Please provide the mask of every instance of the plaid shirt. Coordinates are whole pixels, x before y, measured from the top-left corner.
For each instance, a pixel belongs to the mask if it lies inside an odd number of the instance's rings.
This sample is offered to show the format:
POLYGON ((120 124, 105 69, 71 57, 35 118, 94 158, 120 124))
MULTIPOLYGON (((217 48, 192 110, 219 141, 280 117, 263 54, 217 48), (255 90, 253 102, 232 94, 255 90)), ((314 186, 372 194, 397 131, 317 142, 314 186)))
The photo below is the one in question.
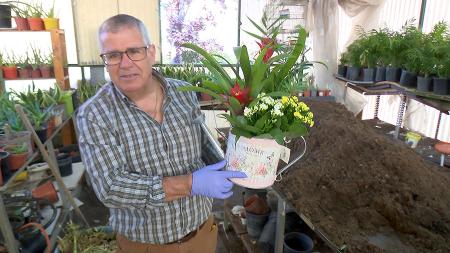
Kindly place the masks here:
POLYGON ((162 187, 162 178, 191 173, 209 163, 216 162, 222 158, 214 150, 202 131, 200 124, 204 119, 194 93, 176 91, 176 87, 187 83, 172 79, 165 79, 153 69, 153 76, 159 80, 164 90, 165 98, 163 105, 163 122, 160 124, 139 108, 110 82, 103 86, 92 99, 83 104, 77 116, 80 150, 84 164, 90 177, 95 194, 110 210, 110 224, 116 232, 134 241, 157 244, 164 244, 178 240, 199 227, 210 215, 213 199, 201 196, 190 196, 169 202, 164 202, 165 194, 162 187))

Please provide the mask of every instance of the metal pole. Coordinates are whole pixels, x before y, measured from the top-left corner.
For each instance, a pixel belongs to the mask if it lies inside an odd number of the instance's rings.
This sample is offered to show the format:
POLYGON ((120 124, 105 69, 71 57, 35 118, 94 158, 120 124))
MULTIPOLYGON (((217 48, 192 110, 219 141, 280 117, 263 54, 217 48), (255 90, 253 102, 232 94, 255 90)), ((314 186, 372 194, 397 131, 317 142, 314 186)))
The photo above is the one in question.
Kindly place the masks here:
POLYGON ((398 139, 399 133, 403 120, 404 113, 406 105, 406 102, 407 96, 403 94, 400 94, 400 96, 401 102, 400 100, 398 115, 395 129, 394 138, 397 139, 398 139))
POLYGON ((419 21, 418 28, 421 32, 423 30, 423 26, 425 15, 427 0, 422 0, 421 5, 420 16, 419 21))
POLYGON ((282 253, 283 251, 284 240, 285 220, 286 203, 277 193, 278 199, 277 220, 276 230, 275 247, 275 253, 282 253))

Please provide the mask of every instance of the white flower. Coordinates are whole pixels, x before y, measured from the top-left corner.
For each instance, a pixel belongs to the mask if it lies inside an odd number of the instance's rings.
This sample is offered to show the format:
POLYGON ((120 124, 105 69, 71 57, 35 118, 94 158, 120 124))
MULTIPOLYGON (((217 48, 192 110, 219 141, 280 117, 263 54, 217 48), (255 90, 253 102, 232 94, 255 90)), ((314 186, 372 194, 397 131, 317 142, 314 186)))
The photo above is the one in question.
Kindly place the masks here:
POLYGON ((268 109, 268 105, 264 103, 262 103, 262 105, 261 103, 259 107, 260 111, 268 110, 266 109, 268 109))
POLYGON ((244 116, 248 117, 251 116, 252 112, 248 107, 245 107, 244 112, 244 116))

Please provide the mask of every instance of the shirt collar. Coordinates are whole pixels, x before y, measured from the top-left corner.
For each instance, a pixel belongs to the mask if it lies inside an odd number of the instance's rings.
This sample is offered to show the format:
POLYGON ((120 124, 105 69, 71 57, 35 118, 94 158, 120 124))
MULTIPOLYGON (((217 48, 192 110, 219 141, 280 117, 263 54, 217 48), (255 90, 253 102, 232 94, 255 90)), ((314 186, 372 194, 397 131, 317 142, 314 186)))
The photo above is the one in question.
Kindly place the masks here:
MULTIPOLYGON (((168 88, 167 82, 163 75, 153 68, 152 69, 152 76, 156 78, 159 82, 163 90, 164 96, 166 96, 167 92, 167 86, 168 88)), ((115 91, 119 96, 122 100, 128 103, 133 103, 124 93, 117 88, 115 84, 111 81, 111 84, 115 91)))

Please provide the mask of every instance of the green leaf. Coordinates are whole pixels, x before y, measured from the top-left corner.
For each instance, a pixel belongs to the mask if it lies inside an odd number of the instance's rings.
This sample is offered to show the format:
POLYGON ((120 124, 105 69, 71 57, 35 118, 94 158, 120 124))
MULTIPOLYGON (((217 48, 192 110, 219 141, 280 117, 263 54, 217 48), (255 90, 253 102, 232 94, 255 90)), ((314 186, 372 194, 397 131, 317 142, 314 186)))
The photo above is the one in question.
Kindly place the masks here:
POLYGON ((242 46, 240 56, 240 65, 242 69, 243 75, 244 73, 245 84, 248 88, 252 82, 252 68, 250 64, 249 57, 246 45, 242 46))
POLYGON ((297 60, 300 55, 304 49, 307 35, 306 31, 304 28, 300 28, 299 31, 297 41, 291 54, 285 64, 283 65, 278 73, 272 72, 277 77, 274 82, 278 82, 284 79, 284 77, 288 74, 290 70, 297 60))
POLYGON ((256 23, 251 19, 247 17, 252 24, 265 36, 267 36, 266 31, 263 29, 256 23))
MULTIPOLYGON (((220 55, 216 54, 212 54, 212 55, 221 59, 225 61, 228 65, 232 66, 233 64, 228 61, 227 59, 220 55)), ((239 73, 232 67, 230 67, 234 73, 236 77, 240 79, 239 73)))
POLYGON ((251 36, 256 38, 260 40, 262 40, 264 37, 261 36, 244 30, 242 30, 251 36))
POLYGON ((243 129, 239 127, 233 127, 231 130, 232 133, 237 136, 243 136, 249 138, 253 137, 253 136, 250 132, 243 129))
POLYGON ((271 115, 270 116, 270 112, 267 112, 259 118, 256 122, 254 126, 257 128, 262 130, 265 124, 269 119, 269 118, 271 115))
POLYGON ((201 55, 209 62, 211 67, 217 71, 224 80, 226 80, 231 89, 232 85, 233 86, 232 80, 226 72, 213 56, 211 55, 203 49, 196 45, 191 43, 185 43, 180 46, 191 49, 201 55))
POLYGON ((286 136, 292 138, 299 137, 304 135, 308 133, 308 130, 304 124, 292 124, 289 129, 289 131, 285 133, 286 136))
POLYGON ((278 128, 274 128, 270 131, 270 135, 274 137, 278 144, 279 143, 281 145, 285 144, 284 143, 284 136, 282 131, 278 128))
POLYGON ((225 79, 223 79, 219 72, 211 66, 211 65, 208 61, 204 60, 202 60, 203 65, 208 68, 212 75, 212 79, 217 82, 220 86, 221 85, 223 90, 227 91, 227 94, 229 94, 229 91, 231 88, 225 79))
POLYGON ((202 92, 210 95, 215 98, 221 100, 219 101, 223 101, 223 97, 212 91, 205 88, 191 85, 187 86, 181 86, 177 87, 177 90, 182 91, 187 91, 202 92))
POLYGON ((235 114, 233 113, 238 113, 242 111, 242 107, 239 101, 234 97, 230 96, 229 98, 229 102, 232 109, 232 113, 235 114))
POLYGON ((222 114, 225 119, 226 117, 227 121, 229 121, 233 128, 237 128, 235 127, 242 129, 251 133, 254 135, 256 135, 260 134, 260 130, 252 126, 246 124, 245 119, 241 116, 235 116, 226 114, 222 114))
POLYGON ((208 80, 203 80, 202 83, 202 87, 210 90, 220 94, 224 94, 228 92, 224 91, 222 86, 220 86, 220 85, 208 80))

